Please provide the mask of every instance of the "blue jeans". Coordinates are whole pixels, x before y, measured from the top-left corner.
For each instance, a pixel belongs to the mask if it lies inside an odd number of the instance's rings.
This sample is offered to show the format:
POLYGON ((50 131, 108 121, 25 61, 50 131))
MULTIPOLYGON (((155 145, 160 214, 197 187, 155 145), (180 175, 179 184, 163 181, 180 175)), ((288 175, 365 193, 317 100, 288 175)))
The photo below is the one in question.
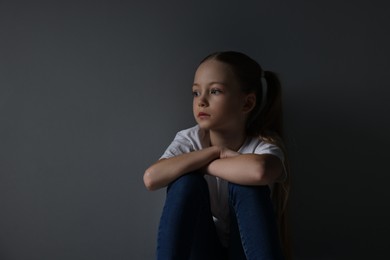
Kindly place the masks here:
POLYGON ((224 248, 220 242, 217 233, 212 217, 207 183, 202 174, 195 172, 184 175, 171 183, 168 187, 166 199, 159 225, 157 244, 157 260, 206 260, 239 259, 260 260, 264 259, 275 260, 284 259, 281 251, 272 203, 268 186, 245 186, 229 183, 229 198, 231 223, 229 244, 228 248, 224 248))

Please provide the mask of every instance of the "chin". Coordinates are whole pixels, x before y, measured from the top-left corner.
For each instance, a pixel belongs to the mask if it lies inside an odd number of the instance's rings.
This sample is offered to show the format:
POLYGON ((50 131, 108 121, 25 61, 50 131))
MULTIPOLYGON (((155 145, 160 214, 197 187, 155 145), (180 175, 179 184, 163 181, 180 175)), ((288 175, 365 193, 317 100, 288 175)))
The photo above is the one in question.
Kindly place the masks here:
POLYGON ((211 126, 212 127, 209 123, 203 122, 201 122, 197 121, 197 123, 201 129, 206 130, 210 130, 211 126))

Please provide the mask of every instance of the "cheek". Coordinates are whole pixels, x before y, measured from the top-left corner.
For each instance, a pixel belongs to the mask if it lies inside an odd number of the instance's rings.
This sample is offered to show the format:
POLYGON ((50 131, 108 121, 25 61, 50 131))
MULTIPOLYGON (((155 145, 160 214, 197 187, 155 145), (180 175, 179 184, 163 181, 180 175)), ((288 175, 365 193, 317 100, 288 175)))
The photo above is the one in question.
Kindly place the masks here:
POLYGON ((239 111, 242 104, 242 103, 239 99, 235 98, 231 98, 227 100, 226 99, 224 106, 228 109, 234 111, 239 111))

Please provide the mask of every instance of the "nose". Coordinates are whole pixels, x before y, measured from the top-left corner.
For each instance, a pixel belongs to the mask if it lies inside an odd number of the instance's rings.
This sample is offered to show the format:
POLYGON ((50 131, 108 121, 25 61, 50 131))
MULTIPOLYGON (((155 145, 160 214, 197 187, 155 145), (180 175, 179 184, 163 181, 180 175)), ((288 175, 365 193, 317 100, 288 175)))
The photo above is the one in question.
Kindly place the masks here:
POLYGON ((198 106, 200 107, 204 107, 208 105, 207 100, 204 95, 203 95, 199 97, 198 100, 198 106))

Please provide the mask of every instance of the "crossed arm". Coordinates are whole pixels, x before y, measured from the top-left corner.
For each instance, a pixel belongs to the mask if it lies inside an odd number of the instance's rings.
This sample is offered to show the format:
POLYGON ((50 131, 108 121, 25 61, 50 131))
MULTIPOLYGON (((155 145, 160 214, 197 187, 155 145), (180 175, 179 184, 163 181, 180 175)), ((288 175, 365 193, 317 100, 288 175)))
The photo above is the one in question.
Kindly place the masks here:
POLYGON ((166 186, 171 182, 185 174, 197 170, 202 169, 203 173, 222 178, 230 182, 243 185, 268 185, 275 181, 283 172, 283 166, 281 160, 276 156, 269 154, 240 154, 231 150, 221 147, 213 146, 201 150, 188 153, 166 159, 161 159, 148 168, 145 172, 143 178, 145 185, 148 190, 155 190, 166 186))

